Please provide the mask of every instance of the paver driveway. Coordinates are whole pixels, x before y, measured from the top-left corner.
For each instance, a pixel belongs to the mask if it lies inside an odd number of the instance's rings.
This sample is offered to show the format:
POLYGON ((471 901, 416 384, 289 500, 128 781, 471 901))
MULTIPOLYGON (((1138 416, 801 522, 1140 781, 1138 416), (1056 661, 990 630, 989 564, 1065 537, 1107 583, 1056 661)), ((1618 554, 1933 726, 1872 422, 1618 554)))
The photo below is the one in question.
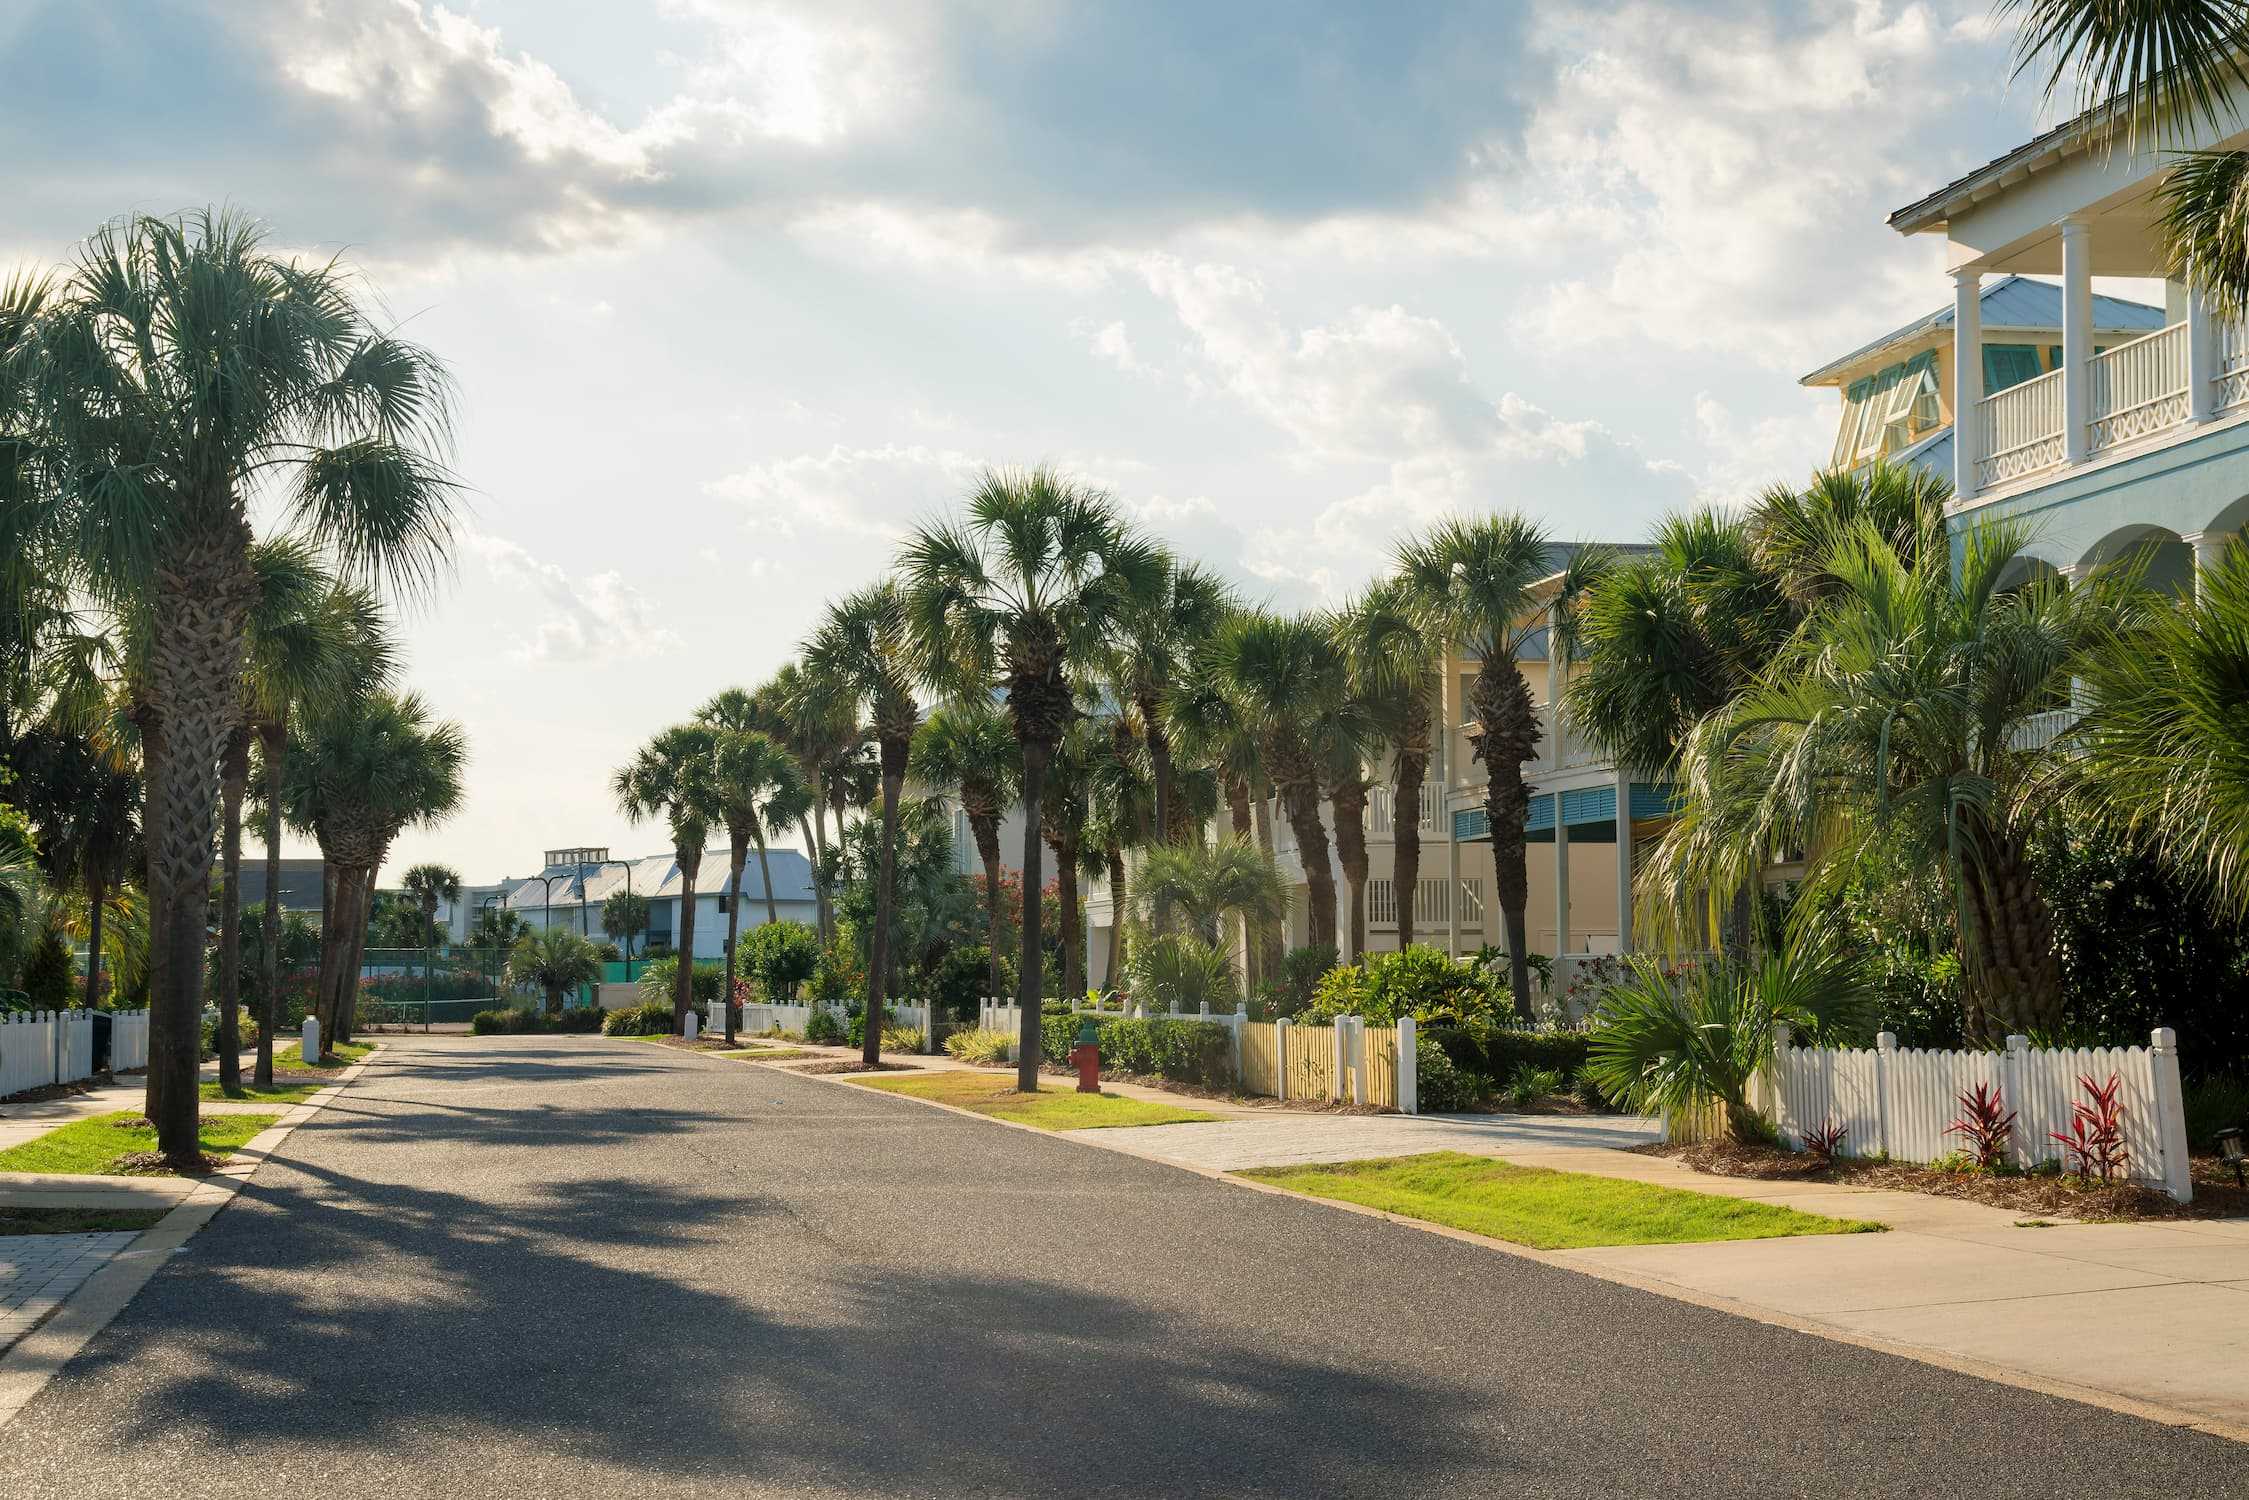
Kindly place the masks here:
POLYGON ((405 1040, 282 1153, 0 1437, 0 1496, 320 1494, 324 1496, 891 1495, 1577 1495, 1702 1494, 2238 1495, 2249 1491, 2249 1449, 1707 1311, 1360 1216, 772 1070, 602 1039, 405 1040))

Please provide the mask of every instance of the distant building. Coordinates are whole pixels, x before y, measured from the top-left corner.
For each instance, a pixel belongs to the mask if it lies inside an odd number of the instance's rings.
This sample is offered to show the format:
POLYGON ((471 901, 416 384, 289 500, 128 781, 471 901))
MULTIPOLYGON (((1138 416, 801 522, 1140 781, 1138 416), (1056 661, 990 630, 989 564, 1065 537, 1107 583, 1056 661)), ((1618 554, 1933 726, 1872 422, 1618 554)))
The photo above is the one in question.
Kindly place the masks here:
MULTIPOLYGON (((602 905, 612 894, 629 889, 649 899, 648 927, 632 944, 635 955, 677 951, 684 884, 672 853, 614 859, 606 846, 577 846, 546 851, 541 871, 529 877, 505 877, 499 882, 463 887, 461 901, 444 917, 455 941, 465 941, 483 910, 500 907, 514 911, 532 927, 562 926, 602 942, 602 905)), ((707 849, 697 876, 695 957, 723 957, 729 885, 726 844, 722 837, 707 849)), ((811 925, 817 917, 809 860, 795 849, 772 848, 766 858, 774 881, 770 915, 811 925)), ((759 858, 753 846, 741 872, 740 932, 746 932, 770 919, 759 858)))
MULTIPOLYGON (((316 919, 324 909, 323 862, 320 858, 283 858, 280 862, 279 906, 282 911, 300 913, 316 919)), ((245 907, 264 904, 266 895, 266 863, 263 857, 246 851, 240 869, 240 900, 245 907)))

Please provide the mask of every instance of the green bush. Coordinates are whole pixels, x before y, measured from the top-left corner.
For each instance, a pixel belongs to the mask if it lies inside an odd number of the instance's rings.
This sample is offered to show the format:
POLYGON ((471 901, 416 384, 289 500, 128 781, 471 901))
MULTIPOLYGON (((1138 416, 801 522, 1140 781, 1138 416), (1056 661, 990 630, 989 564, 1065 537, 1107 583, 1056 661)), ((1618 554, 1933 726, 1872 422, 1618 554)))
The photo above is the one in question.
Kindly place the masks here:
POLYGON ((1502 1092, 1507 1101, 1517 1108, 1527 1108, 1563 1092, 1565 1087, 1565 1075, 1560 1071, 1520 1065, 1507 1079, 1502 1092))
POLYGON ((821 959, 821 946, 817 931, 804 923, 791 921, 762 923, 741 937, 738 944, 738 969, 756 978, 768 1000, 774 1003, 792 1003, 799 985, 813 977, 821 959))
MULTIPOLYGON (((929 987, 941 1014, 955 1019, 972 1021, 978 1013, 979 1003, 986 995, 991 983, 988 949, 982 945, 961 945, 948 950, 930 970, 929 987)), ((1016 967, 1003 955, 1001 960, 1002 984, 1001 999, 1014 995, 1016 967)))
POLYGON ((2214 1150, 2213 1139, 2218 1130, 2230 1128, 2249 1128, 2249 1083, 2233 1076, 2214 1076, 2198 1082, 2186 1082, 2183 1091, 2183 1102, 2188 1139, 2192 1150, 2214 1150))
POLYGON ((812 1011, 804 1030, 804 1039, 809 1043, 839 1045, 846 1043, 847 1035, 845 1024, 831 1011, 823 1008, 812 1011))
POLYGON ((1553 1071, 1570 1080, 1585 1068, 1588 1058, 1589 1034, 1574 1032, 1537 1032, 1500 1028, 1465 1028, 1432 1026, 1423 1033, 1443 1047, 1456 1065, 1498 1080, 1511 1078, 1522 1068, 1553 1071))
POLYGON ((531 1013, 520 1009, 509 1008, 505 1009, 488 1009, 477 1012, 470 1018, 470 1031, 472 1035, 494 1035, 517 1034, 533 1028, 528 1024, 531 1013))
POLYGON ((911 1026, 896 1027, 887 1025, 883 1031, 881 1041, 881 1052, 900 1054, 920 1054, 925 1044, 925 1034, 922 1028, 911 1026))
POLYGON ((811 1000, 837 1005, 860 1000, 865 994, 866 977, 863 965, 855 949, 840 939, 827 945, 820 954, 809 982, 811 1000))
POLYGON ((1305 1010, 1312 1002, 1315 989, 1321 977, 1337 966, 1338 950, 1332 945, 1309 945, 1290 949, 1283 956, 1279 973, 1262 982, 1259 989, 1261 1011, 1267 1019, 1293 1018, 1305 1010))
POLYGON ((1428 1036, 1419 1036, 1416 1048, 1416 1083, 1418 1107, 1422 1113, 1450 1113, 1468 1109, 1476 1103, 1482 1092, 1481 1081, 1474 1075, 1456 1066, 1444 1048, 1428 1036))
MULTIPOLYGON (((676 955, 667 955, 650 961, 636 981, 644 1005, 661 1003, 669 1014, 678 961, 676 955)), ((691 982, 691 994, 694 1007, 702 1009, 718 998, 724 981, 724 965, 717 961, 700 961, 693 967, 691 982)))
MULTIPOLYGON (((1147 1075, 1217 1089, 1231 1089, 1235 1082, 1231 1028, 1217 1023, 1184 1020, 1095 1017, 1103 1073, 1147 1075)), ((1066 1058, 1087 1015, 1045 1016, 1042 1025, 1042 1051, 1045 1058, 1058 1063, 1066 1058)))
POLYGON ((1013 1038, 1004 1032, 992 1029, 969 1029, 953 1033, 944 1040, 945 1051, 956 1059, 973 1064, 997 1064, 1005 1061, 1013 1038))
POLYGON ((21 987, 29 997, 29 1008, 39 1011, 52 1011, 70 1008, 76 997, 74 965, 69 947, 58 929, 48 926, 41 928, 32 944, 21 973, 21 987))
POLYGON ((1357 1015, 1378 1026, 1391 1025, 1401 1015, 1411 1015, 1424 1025, 1475 1028, 1496 1024, 1509 1003, 1503 986, 1475 962, 1456 960, 1433 947, 1417 944, 1402 951, 1368 956, 1364 964, 1332 968, 1317 981, 1303 1020, 1320 1025, 1342 1014, 1357 1015))
POLYGON ((588 1034, 602 1031, 606 1015, 600 1008, 591 1006, 568 1006, 554 1017, 542 1017, 548 1029, 560 1034, 588 1034))
POLYGON ((610 1036, 671 1035, 674 1025, 671 1003, 667 1000, 609 1011, 600 1026, 603 1033, 610 1036))

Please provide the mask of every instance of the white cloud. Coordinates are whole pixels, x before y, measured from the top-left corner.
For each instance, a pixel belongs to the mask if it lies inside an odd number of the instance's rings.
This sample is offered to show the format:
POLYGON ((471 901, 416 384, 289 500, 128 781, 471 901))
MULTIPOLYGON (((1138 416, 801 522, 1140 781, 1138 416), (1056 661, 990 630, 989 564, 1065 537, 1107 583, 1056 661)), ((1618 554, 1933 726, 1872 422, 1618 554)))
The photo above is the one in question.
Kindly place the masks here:
MULTIPOLYGON (((542 561, 514 541, 472 529, 462 537, 466 549, 481 559, 494 581, 531 595, 536 603, 532 634, 519 638, 514 652, 520 659, 539 662, 578 663, 650 654, 679 646, 680 637, 662 624, 660 608, 615 570, 576 578, 554 563, 542 561)), ((523 610, 508 610, 509 621, 524 619, 523 610)))
POLYGON ((853 448, 839 443, 827 450, 754 464, 705 484, 705 492, 737 504, 747 512, 747 526, 789 538, 810 531, 889 540, 901 534, 914 517, 940 509, 957 496, 985 461, 965 452, 914 445, 853 448))

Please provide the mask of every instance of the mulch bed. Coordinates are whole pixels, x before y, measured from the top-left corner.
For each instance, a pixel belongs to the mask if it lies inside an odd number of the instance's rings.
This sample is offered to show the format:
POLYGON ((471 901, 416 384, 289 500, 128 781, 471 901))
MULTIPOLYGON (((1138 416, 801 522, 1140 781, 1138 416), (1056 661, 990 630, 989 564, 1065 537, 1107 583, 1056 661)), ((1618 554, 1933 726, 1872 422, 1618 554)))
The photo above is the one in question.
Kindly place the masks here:
POLYGON ((871 1067, 857 1059, 835 1059, 796 1065, 776 1064, 776 1066, 789 1066, 790 1071, 806 1074, 833 1075, 862 1073, 866 1072, 915 1071, 912 1065, 886 1061, 879 1062, 871 1067))
POLYGON ((188 1176, 211 1175, 227 1165, 226 1159, 208 1155, 199 1156, 199 1165, 181 1169, 173 1167, 171 1159, 161 1152, 126 1153, 115 1160, 112 1170, 121 1175, 173 1175, 188 1176))
POLYGON ((13 1093, 0 1099, 0 1104, 47 1102, 81 1096, 114 1082, 110 1077, 102 1076, 63 1083, 43 1085, 13 1093))
POLYGON ((703 1034, 692 1040, 678 1036, 647 1037, 642 1039, 682 1050, 702 1051, 707 1050, 733 1050, 748 1044, 745 1038, 732 1043, 726 1042, 722 1036, 703 1034))
POLYGON ((2074 1176, 1993 1174, 1976 1171, 1951 1171, 1923 1165, 1842 1158, 1826 1164, 1807 1153, 1715 1142, 1686 1146, 1656 1143, 1629 1148, 1639 1153, 1677 1160, 1697 1171, 1714 1175, 1907 1191, 1974 1201, 2035 1217, 2104 1221, 2228 1218, 2249 1215, 2249 1194, 2216 1158, 2197 1157, 2191 1165, 2195 1199, 2184 1204, 2141 1184, 2081 1184, 2074 1176))

